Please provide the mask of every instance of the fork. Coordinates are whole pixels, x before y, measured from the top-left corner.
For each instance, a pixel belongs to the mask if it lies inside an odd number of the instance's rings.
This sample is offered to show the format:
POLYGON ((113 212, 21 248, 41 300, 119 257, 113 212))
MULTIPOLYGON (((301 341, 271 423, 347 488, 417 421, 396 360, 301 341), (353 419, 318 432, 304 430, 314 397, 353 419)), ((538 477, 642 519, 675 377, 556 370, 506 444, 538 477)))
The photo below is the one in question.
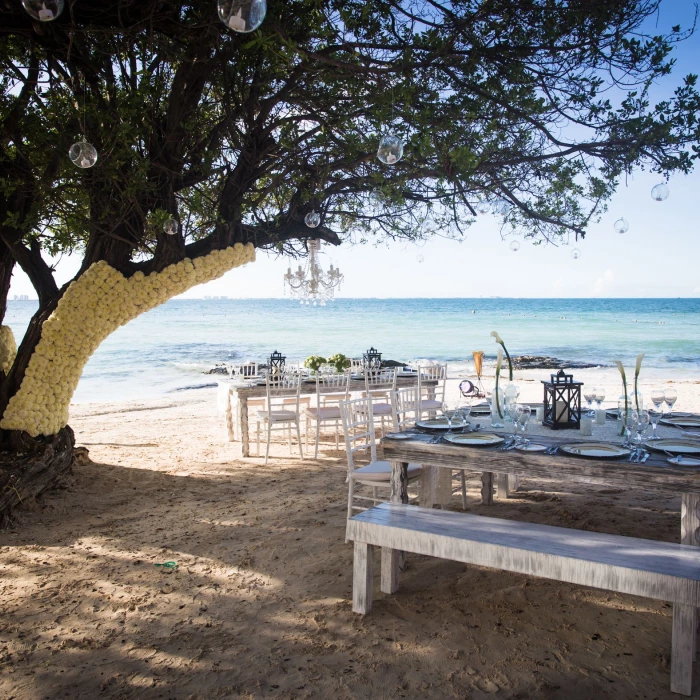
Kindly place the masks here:
POLYGON ((514 441, 515 440, 509 439, 504 443, 504 444, 497 448, 497 451, 504 451, 510 448, 514 441))

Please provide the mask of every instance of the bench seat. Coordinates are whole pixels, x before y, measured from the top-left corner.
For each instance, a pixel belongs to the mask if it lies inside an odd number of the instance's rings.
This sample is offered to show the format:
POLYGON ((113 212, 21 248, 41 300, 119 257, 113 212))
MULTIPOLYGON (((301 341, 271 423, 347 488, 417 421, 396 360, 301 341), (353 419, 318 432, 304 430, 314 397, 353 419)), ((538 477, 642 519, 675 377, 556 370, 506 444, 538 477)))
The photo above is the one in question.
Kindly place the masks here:
POLYGON ((700 547, 670 543, 436 510, 394 503, 383 503, 348 519, 346 537, 356 543, 353 582, 353 610, 364 615, 371 610, 373 581, 372 568, 373 546, 383 547, 382 591, 393 592, 397 586, 384 587, 384 561, 392 562, 397 551, 409 552, 670 602, 674 604, 673 625, 671 691, 690 695, 695 647, 697 608, 700 604, 700 547))

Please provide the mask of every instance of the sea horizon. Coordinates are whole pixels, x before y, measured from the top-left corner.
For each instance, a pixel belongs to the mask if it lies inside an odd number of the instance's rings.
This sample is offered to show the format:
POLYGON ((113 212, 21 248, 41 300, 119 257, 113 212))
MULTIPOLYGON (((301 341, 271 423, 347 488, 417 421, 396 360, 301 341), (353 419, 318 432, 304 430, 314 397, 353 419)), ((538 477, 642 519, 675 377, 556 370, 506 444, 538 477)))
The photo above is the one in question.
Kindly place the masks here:
MULTIPOLYGON (((542 298, 485 296, 440 298, 340 298, 324 307, 303 306, 288 299, 174 299, 137 318, 107 338, 86 365, 73 401, 111 401, 147 398, 210 384, 217 378, 206 373, 217 365, 252 360, 263 361, 276 349, 293 362, 314 354, 326 356, 339 352, 355 358, 371 347, 377 348, 385 358, 404 362, 427 361, 449 362, 453 372, 469 372, 473 350, 485 351, 487 363, 494 359, 497 348, 490 334, 494 329, 504 338, 511 355, 541 355, 567 362, 582 362, 609 368, 619 358, 630 368, 637 353, 646 352, 644 364, 647 375, 675 379, 700 377, 700 298, 542 298)), ((5 322, 11 326, 19 343, 37 303, 10 300, 5 322)))

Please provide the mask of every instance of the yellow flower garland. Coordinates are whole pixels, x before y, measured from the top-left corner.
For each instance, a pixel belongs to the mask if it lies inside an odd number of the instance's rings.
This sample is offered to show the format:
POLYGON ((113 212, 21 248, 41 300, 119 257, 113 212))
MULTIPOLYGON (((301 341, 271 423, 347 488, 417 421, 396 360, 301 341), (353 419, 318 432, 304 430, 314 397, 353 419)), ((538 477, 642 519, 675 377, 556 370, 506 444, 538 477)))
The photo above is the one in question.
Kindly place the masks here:
POLYGON ((10 327, 5 325, 0 325, 0 369, 6 374, 8 373, 14 361, 17 351, 16 341, 15 340, 14 335, 10 327))
MULTIPOLYGON (((193 260, 187 259, 147 276, 140 272, 127 279, 103 260, 91 265, 86 272, 69 286, 52 314, 43 325, 41 338, 30 360, 19 391, 11 398, 0 422, 0 428, 25 431, 34 437, 55 434, 68 423, 69 405, 85 364, 103 340, 121 325, 196 285, 218 278, 231 269, 255 260, 255 250, 252 244, 238 244, 193 260)), ((0 344, 4 341, 9 349, 7 337, 0 326, 0 344)))

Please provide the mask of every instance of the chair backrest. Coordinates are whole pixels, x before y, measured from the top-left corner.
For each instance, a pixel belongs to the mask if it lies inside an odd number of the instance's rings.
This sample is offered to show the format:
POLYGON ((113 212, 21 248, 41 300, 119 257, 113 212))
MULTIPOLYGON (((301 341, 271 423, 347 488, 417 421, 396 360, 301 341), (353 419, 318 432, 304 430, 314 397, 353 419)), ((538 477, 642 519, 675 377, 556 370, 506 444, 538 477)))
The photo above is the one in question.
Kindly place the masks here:
POLYGON ((447 372, 447 364, 435 364, 433 365, 418 366, 418 381, 419 397, 423 399, 427 398, 429 394, 437 400, 443 403, 445 395, 445 388, 447 372))
POLYGON ((350 374, 349 370, 339 373, 334 370, 332 372, 324 373, 318 372, 316 375, 316 383, 317 405, 320 406, 322 402, 322 396, 325 394, 335 394, 334 401, 347 401, 349 397, 349 390, 350 374))
POLYGON ((396 372, 392 369, 366 369, 364 376, 366 392, 368 396, 374 393, 391 391, 395 388, 396 382, 396 372))
POLYGON ((266 377, 267 403, 267 411, 282 410, 294 410, 298 412, 299 408, 299 401, 301 382, 301 376, 298 374, 283 373, 275 375, 268 373, 266 377))
POLYGON ((364 367, 364 361, 360 358, 350 358, 350 368, 349 368, 352 373, 357 373, 363 371, 364 367))
POLYGON ((420 416, 418 397, 419 397, 418 386, 413 386, 397 389, 392 393, 392 409, 393 429, 396 431, 401 431, 413 426, 420 416))
POLYGON ((230 376, 231 378, 238 377, 248 378, 257 376, 258 372, 258 362, 247 362, 245 363, 237 364, 229 366, 230 376))
POLYGON ((357 452, 369 450, 370 461, 376 461, 377 457, 372 404, 371 400, 367 398, 360 398, 340 403, 348 464, 348 474, 352 473, 355 469, 355 456, 357 452))

